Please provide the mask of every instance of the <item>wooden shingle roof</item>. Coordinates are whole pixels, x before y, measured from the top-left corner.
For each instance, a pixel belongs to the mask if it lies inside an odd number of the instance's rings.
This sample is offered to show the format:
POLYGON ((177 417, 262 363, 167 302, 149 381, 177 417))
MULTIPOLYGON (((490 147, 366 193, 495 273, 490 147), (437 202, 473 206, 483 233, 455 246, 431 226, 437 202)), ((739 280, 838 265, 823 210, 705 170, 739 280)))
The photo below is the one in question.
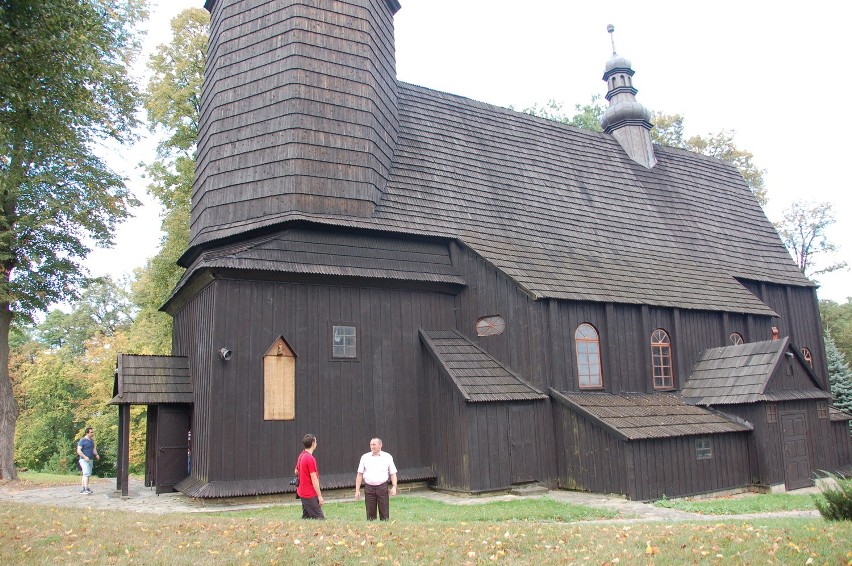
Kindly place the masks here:
POLYGON ((296 228, 203 252, 183 275, 178 289, 197 272, 203 269, 229 269, 245 271, 354 277, 462 286, 466 283, 452 264, 447 242, 380 237, 374 234, 335 231, 331 232, 296 228))
POLYGON ((852 420, 852 415, 834 407, 829 407, 829 417, 832 422, 839 422, 848 421, 852 420))
POLYGON ((453 330, 436 330, 428 331, 420 329, 421 340, 466 401, 471 403, 484 402, 524 401, 546 399, 547 395, 535 388, 458 332, 453 330))
MULTIPOLYGON (((372 218, 293 211, 251 222, 254 230, 271 230, 293 221, 456 239, 502 271, 535 298, 641 304, 692 309, 774 315, 773 311, 737 281, 744 280, 803 286, 813 285, 798 269, 737 170, 731 164, 683 150, 656 146, 657 165, 649 170, 632 161, 612 135, 593 132, 464 98, 404 83, 398 83, 399 134, 390 177, 372 218)), ((208 242, 224 242, 241 234, 242 226, 209 226, 208 242)), ((190 260, 202 252, 194 249, 183 259, 190 260)))
POLYGON ((189 370, 188 358, 183 356, 165 356, 118 354, 114 386, 114 396, 110 403, 115 404, 193 403, 193 391, 189 370))
POLYGON ((638 440, 751 431, 753 427, 750 423, 706 409, 687 404, 678 395, 657 393, 651 394, 640 394, 580 393, 560 392, 550 389, 551 397, 576 412, 596 422, 624 440, 638 440))
POLYGON ((788 353, 795 358, 799 355, 795 348, 791 348, 788 336, 778 340, 764 341, 709 349, 703 352, 693 367, 690 375, 681 391, 681 395, 690 403, 700 405, 712 405, 805 399, 829 398, 830 394, 820 389, 818 383, 808 371, 812 381, 810 388, 797 388, 770 391, 767 387, 784 354, 788 353))

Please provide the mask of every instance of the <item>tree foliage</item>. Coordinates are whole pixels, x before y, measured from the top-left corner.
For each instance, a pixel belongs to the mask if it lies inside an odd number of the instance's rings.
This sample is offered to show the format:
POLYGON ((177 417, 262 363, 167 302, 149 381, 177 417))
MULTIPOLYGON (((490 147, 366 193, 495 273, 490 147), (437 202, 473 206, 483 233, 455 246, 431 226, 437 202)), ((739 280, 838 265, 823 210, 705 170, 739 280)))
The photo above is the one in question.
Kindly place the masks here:
POLYGON ((600 95, 593 95, 589 104, 584 105, 576 104, 574 108, 574 114, 569 116, 563 111, 564 104, 553 99, 549 100, 545 105, 535 104, 531 107, 525 108, 522 112, 592 131, 602 132, 600 122, 607 108, 601 101, 600 95))
POLYGON ((816 257, 830 255, 837 251, 837 246, 828 240, 826 230, 836 222, 831 202, 814 203, 800 200, 793 203, 785 210, 783 218, 776 226, 785 245, 793 256, 803 274, 814 276, 835 271, 846 268, 846 261, 834 262, 819 266, 816 257))
POLYGON ((838 303, 834 301, 826 300, 822 300, 819 304, 821 321, 824 331, 830 336, 837 347, 844 357, 847 364, 852 365, 852 298, 850 298, 844 303, 838 303))
POLYGON ((80 364, 72 357, 58 351, 49 353, 43 353, 20 366, 18 386, 21 410, 15 445, 15 453, 18 464, 34 470, 58 473, 70 473, 76 465, 74 437, 81 425, 75 418, 75 409, 85 396, 85 389, 80 364))
MULTIPOLYGON (((84 289, 79 299, 73 302, 69 313, 54 309, 30 334, 38 338, 15 349, 10 370, 15 379, 17 397, 21 407, 15 445, 15 456, 17 463, 36 470, 63 473, 76 470, 75 443, 81 436, 86 426, 94 426, 98 431, 97 440, 101 457, 95 472, 102 475, 115 473, 115 456, 118 442, 116 409, 107 405, 112 398, 116 352, 130 349, 126 333, 131 321, 126 311, 128 291, 110 279, 99 279, 84 289), (113 304, 125 307, 118 310, 113 304)), ((138 470, 144 466, 144 407, 132 410, 131 443, 131 469, 138 470)))
POLYGON ((96 146, 107 139, 120 144, 132 139, 139 93, 129 76, 129 66, 139 44, 133 27, 145 16, 144 0, 33 0, 0 3, 0 170, 0 478, 16 478, 13 457, 13 442, 18 411, 9 376, 9 333, 14 313, 29 315, 74 294, 86 276, 80 262, 90 251, 89 245, 110 245, 116 223, 125 218, 135 201, 118 174, 111 170, 95 153, 96 146))
MULTIPOLYGON (((195 155, 201 94, 208 36, 209 13, 201 8, 190 8, 179 13, 171 22, 173 37, 170 43, 159 46, 148 64, 152 74, 148 85, 145 102, 150 129, 163 135, 158 147, 157 159, 146 167, 150 178, 149 190, 162 204, 165 211, 162 222, 164 236, 158 252, 139 273, 133 288, 134 299, 140 309, 132 334, 147 337, 147 344, 152 353, 168 353, 171 345, 171 319, 165 314, 158 311, 179 280, 184 271, 175 263, 186 249, 189 239, 190 203, 195 167, 195 155)), ((136 340, 136 347, 143 347, 142 341, 136 340)))
POLYGON ((826 357, 827 362, 830 387, 833 399, 833 405, 839 409, 852 415, 852 371, 830 335, 826 333, 825 337, 826 357))
POLYGON ((44 321, 38 327, 38 339, 46 346, 52 348, 64 348, 68 353, 79 356, 85 352, 86 342, 95 335, 111 336, 121 329, 129 326, 134 320, 134 308, 126 287, 117 283, 108 277, 101 277, 86 282, 79 297, 73 304, 73 309, 69 314, 56 308, 49 311, 44 321))

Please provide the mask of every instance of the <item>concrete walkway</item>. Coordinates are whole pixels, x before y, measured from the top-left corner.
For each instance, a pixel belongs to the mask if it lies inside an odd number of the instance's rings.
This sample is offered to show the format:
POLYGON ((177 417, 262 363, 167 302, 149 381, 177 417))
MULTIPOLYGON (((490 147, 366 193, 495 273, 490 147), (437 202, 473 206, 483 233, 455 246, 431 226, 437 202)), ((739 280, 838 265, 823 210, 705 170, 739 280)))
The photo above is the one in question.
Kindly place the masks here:
MULTIPOLYGON (((17 487, 10 482, 0 486, 0 501, 16 503, 76 508, 112 510, 157 514, 180 513, 210 513, 278 506, 299 505, 292 494, 208 500, 193 499, 179 493, 156 495, 153 488, 146 488, 141 480, 130 479, 129 496, 123 497, 115 488, 115 480, 94 480, 90 486, 95 492, 91 495, 81 494, 79 485, 38 488, 17 487)), ((724 518, 795 517, 820 517, 817 511, 799 511, 730 516, 710 516, 657 507, 649 504, 632 501, 616 496, 558 490, 530 497, 547 497, 567 503, 584 505, 612 510, 619 513, 619 518, 610 521, 620 522, 659 521, 667 522, 704 520, 717 521, 724 518)), ((413 496, 424 497, 451 504, 464 505, 485 503, 491 501, 506 501, 518 499, 518 495, 504 495, 473 497, 465 497, 447 494, 425 489, 404 492, 398 497, 413 496)), ((351 490, 326 491, 326 501, 353 501, 351 490)))

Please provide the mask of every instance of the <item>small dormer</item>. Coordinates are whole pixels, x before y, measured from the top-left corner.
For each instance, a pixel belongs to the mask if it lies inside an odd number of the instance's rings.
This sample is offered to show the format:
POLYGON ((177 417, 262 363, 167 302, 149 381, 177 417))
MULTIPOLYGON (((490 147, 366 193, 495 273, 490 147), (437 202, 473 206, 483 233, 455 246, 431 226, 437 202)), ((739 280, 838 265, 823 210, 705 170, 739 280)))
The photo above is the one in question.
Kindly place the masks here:
MULTIPOLYGON (((606 97, 610 104, 601 121, 601 125, 605 133, 612 134, 617 140, 631 159, 650 169, 656 164, 650 133, 652 126, 650 112, 634 98, 638 90, 632 84, 633 72, 630 61, 616 53, 613 40, 613 53, 606 65, 603 80, 607 82, 608 89, 606 97)), ((607 29, 612 36, 615 27, 609 25, 607 29)))

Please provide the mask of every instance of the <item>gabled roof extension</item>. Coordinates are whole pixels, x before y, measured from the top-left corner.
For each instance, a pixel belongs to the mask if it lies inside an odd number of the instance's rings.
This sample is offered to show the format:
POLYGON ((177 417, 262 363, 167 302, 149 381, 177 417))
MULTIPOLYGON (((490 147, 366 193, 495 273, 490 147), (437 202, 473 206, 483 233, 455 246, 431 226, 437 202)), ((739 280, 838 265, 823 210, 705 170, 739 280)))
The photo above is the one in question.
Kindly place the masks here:
POLYGON ((550 388, 551 397, 575 412, 595 422, 624 440, 638 440, 752 431, 754 427, 749 423, 702 408, 686 404, 679 396, 665 393, 646 394, 642 393, 619 394, 603 393, 580 393, 560 392, 550 388))
POLYGON ((522 401, 546 399, 547 395, 526 382, 505 366, 458 332, 453 330, 436 330, 428 331, 420 329, 421 340, 463 397, 468 402, 493 402, 522 401))
POLYGON ((118 354, 114 386, 114 397, 109 404, 149 404, 172 403, 194 403, 193 390, 189 370, 188 358, 183 356, 163 356, 118 354))
POLYGON ((790 342, 788 336, 779 340, 756 342, 709 349, 703 352, 693 367, 692 372, 680 393, 690 403, 700 405, 712 405, 801 399, 830 398, 830 394, 822 390, 813 373, 790 342), (767 386, 786 352, 796 359, 810 379, 814 387, 768 391, 767 386))

